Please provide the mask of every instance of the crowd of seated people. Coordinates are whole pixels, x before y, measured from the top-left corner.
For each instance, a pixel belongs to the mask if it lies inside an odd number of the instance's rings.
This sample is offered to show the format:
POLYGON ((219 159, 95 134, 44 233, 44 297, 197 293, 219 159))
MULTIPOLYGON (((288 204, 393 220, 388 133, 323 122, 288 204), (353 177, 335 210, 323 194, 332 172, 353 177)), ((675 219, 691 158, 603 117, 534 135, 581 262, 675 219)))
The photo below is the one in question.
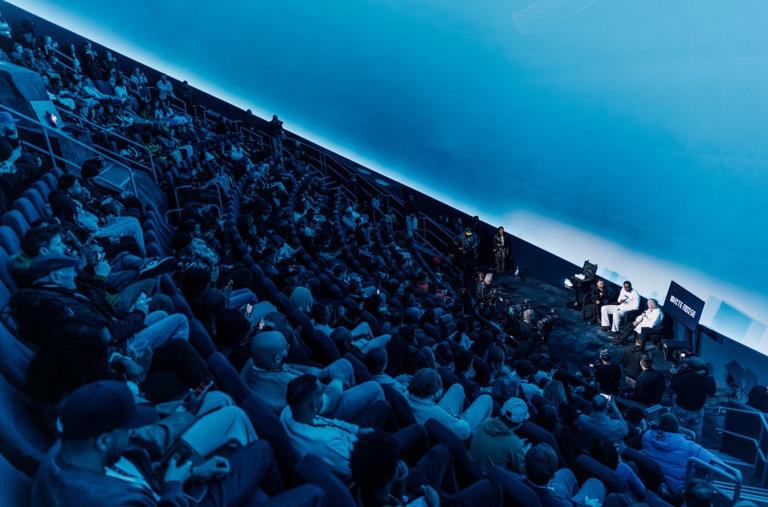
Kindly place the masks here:
MULTIPOLYGON (((698 361, 671 381, 678 396, 672 412, 650 426, 639 407, 659 402, 670 390, 644 350, 602 351, 595 367, 569 372, 548 349, 546 335, 530 308, 493 320, 477 310, 487 288, 477 292, 462 275, 437 274, 414 245, 408 214, 360 199, 354 192, 325 184, 298 144, 284 141, 278 124, 270 134, 281 138, 264 146, 221 121, 214 129, 168 105, 169 97, 185 95, 163 75, 152 90, 141 70, 121 69, 114 58, 88 44, 69 50, 77 63, 74 72, 60 63, 52 40, 27 27, 11 33, 20 49, 9 58, 42 73, 53 101, 144 146, 94 137, 113 151, 143 162, 151 151, 170 201, 174 184, 193 186, 172 224, 158 219, 154 205, 129 192, 116 193, 97 186, 98 160, 87 160, 79 170, 52 170, 44 212, 22 234, 6 265, 14 284, 7 327, 34 350, 22 391, 38 405, 54 446, 34 469, 33 505, 399 505, 578 505, 681 504, 686 493, 684 471, 689 456, 714 460, 681 426, 701 432, 699 418, 711 381, 698 361), (655 483, 642 457, 658 460, 663 477, 655 483), (216 207, 222 194, 228 208, 216 207)), ((15 158, 8 173, 30 177, 6 196, 10 203, 49 168, 15 158)), ((630 288, 603 314, 616 322, 635 289, 630 288)))

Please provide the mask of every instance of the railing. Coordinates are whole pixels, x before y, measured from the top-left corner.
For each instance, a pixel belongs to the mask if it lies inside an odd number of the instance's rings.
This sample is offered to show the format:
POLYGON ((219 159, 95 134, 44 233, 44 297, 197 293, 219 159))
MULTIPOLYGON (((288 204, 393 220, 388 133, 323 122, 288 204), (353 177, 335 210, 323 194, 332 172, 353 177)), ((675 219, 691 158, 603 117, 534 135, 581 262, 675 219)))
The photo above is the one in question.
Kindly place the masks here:
MULTIPOLYGON (((731 501, 735 503, 739 498, 742 486, 742 476, 739 470, 720 461, 716 461, 713 463, 707 462, 695 457, 688 458, 686 469, 686 483, 690 478, 694 477, 694 472, 697 467, 705 470, 706 480, 712 485, 712 475, 717 475, 725 478, 730 481, 734 481, 734 489, 731 501)), ((721 491, 713 484, 713 488, 722 495, 727 497, 726 493, 721 491)))
POLYGON ((149 157, 150 167, 144 165, 132 160, 126 158, 104 147, 107 152, 123 159, 128 163, 134 164, 152 174, 156 184, 159 182, 151 151, 143 145, 111 130, 103 125, 100 125, 65 109, 57 108, 61 116, 75 118, 79 123, 82 128, 83 122, 94 127, 100 132, 103 132, 122 140, 138 148, 147 153, 149 157))
POLYGON ((75 65, 75 61, 73 57, 64 53, 58 49, 57 48, 53 48, 53 52, 57 54, 60 58, 60 59, 63 58, 69 62, 68 67, 72 68, 74 71, 75 65))
POLYGON ((768 422, 764 413, 750 410, 732 407, 721 406, 717 408, 717 414, 724 414, 728 412, 736 413, 756 417, 760 423, 760 432, 757 438, 731 431, 720 427, 716 428, 717 433, 734 437, 749 443, 755 448, 755 454, 752 464, 753 469, 757 469, 759 463, 762 463, 762 468, 760 482, 760 486, 764 487, 768 478, 768 457, 763 451, 761 444, 768 433, 768 422))
MULTIPOLYGON (((187 106, 185 101, 168 93, 166 96, 170 106, 183 114, 187 114, 187 106)), ((150 90, 150 94, 152 91, 156 92, 155 96, 159 98, 159 89, 155 86, 145 86, 146 89, 150 90)))
MULTIPOLYGON (((89 151, 101 156, 106 159, 124 168, 128 171, 130 180, 135 194, 138 198, 140 196, 135 182, 133 170, 122 162, 105 155, 93 147, 72 138, 63 133, 58 129, 48 126, 36 118, 30 117, 11 108, 3 104, 0 104, 0 109, 4 110, 10 113, 15 117, 24 119, 41 127, 46 143, 48 153, 52 161, 60 160, 77 167, 77 164, 55 154, 52 148, 48 131, 53 130, 59 136, 66 139, 71 143, 82 147, 89 151)), ((38 147, 38 151, 45 153, 44 149, 38 147)), ((33 147, 32 143, 26 143, 28 146, 33 147)))

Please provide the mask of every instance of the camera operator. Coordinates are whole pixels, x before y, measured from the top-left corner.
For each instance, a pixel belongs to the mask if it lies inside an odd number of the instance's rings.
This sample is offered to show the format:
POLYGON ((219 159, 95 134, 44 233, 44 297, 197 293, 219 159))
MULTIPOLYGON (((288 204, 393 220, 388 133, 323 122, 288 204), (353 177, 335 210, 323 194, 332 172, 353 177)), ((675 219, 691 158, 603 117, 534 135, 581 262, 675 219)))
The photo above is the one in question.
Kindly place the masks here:
POLYGON ((482 308, 488 305, 492 297, 492 280, 493 276, 492 273, 488 273, 482 278, 478 277, 478 281, 476 286, 475 293, 476 303, 482 308))
POLYGON ((702 359, 698 357, 690 357, 685 362, 679 374, 673 377, 671 381, 671 389, 675 394, 674 413, 681 425, 695 432, 698 440, 700 438, 703 420, 703 407, 708 397, 714 395, 716 391, 715 379, 710 375, 702 359))

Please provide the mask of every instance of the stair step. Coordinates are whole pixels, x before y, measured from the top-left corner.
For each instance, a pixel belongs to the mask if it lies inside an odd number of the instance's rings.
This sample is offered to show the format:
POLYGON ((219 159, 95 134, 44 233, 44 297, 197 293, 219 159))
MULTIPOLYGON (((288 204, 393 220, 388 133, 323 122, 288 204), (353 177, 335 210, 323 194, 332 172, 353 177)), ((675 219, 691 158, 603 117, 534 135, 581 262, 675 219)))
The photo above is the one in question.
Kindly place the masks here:
POLYGON ((729 465, 740 468, 745 468, 750 470, 754 470, 754 464, 745 462, 722 451, 713 449, 707 449, 720 460, 724 462, 729 465))
MULTIPOLYGON (((749 500, 759 504, 768 505, 768 489, 742 485, 740 493, 739 500, 749 500)), ((728 495, 732 495, 736 485, 733 482, 717 480, 713 480, 712 485, 720 491, 728 495)))

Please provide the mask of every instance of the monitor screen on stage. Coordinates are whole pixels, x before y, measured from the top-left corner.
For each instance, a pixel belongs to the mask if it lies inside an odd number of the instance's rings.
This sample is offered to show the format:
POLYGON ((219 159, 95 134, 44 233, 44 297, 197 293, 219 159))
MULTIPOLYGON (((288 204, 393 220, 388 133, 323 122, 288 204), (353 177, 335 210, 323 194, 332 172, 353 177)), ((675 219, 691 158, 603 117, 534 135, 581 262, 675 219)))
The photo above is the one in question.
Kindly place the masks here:
POLYGON ((764 353, 768 353, 768 234, 764 234, 768 207, 768 32, 765 28, 768 6, 764 0, 675 2, 656 0, 517 0, 474 2, 463 0, 341 0, 329 3, 294 0, 263 2, 48 0, 16 0, 11 2, 267 118, 276 112, 290 130, 472 214, 576 264, 587 258, 601 266, 598 275, 617 283, 629 278, 642 295, 662 300, 671 279, 677 281, 706 302, 699 322, 764 353))

